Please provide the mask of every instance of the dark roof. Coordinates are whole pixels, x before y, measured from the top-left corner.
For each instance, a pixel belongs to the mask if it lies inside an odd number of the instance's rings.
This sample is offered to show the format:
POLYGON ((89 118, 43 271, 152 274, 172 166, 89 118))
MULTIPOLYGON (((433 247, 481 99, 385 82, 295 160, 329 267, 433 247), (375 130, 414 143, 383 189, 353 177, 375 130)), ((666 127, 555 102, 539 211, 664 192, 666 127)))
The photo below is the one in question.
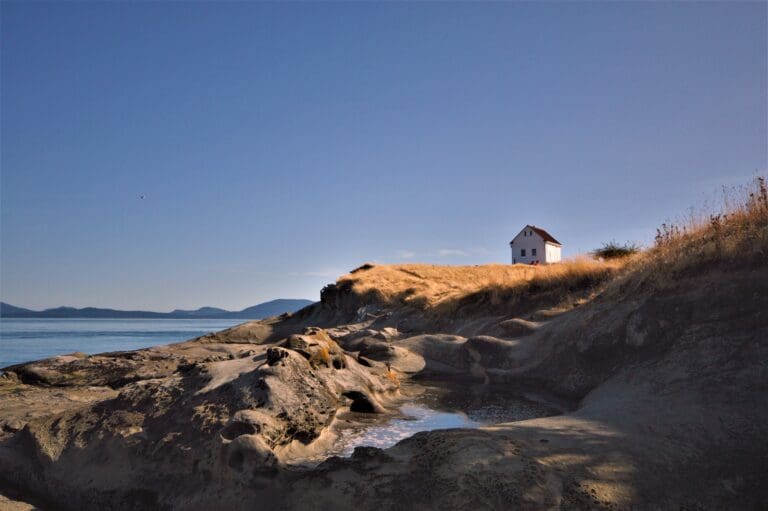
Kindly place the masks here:
POLYGON ((535 226, 529 226, 532 230, 541 236, 545 241, 553 243, 558 245, 562 244, 558 241, 546 231, 543 229, 539 228, 535 226))
POLYGON ((530 229, 537 233, 538 235, 542 237, 545 242, 549 242, 558 245, 562 246, 562 244, 546 231, 538 227, 530 225, 528 225, 522 230, 530 229))

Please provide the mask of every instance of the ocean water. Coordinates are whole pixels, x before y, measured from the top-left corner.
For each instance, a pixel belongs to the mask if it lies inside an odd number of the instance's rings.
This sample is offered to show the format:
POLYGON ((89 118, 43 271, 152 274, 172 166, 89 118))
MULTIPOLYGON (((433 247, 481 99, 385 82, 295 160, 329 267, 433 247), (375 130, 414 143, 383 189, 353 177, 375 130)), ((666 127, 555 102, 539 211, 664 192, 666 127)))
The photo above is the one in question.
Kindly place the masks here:
POLYGON ((182 341, 208 333, 218 331, 243 322, 237 319, 227 320, 199 319, 84 319, 0 318, 0 368, 15 364, 78 351, 90 354, 114 351, 132 350, 182 341))

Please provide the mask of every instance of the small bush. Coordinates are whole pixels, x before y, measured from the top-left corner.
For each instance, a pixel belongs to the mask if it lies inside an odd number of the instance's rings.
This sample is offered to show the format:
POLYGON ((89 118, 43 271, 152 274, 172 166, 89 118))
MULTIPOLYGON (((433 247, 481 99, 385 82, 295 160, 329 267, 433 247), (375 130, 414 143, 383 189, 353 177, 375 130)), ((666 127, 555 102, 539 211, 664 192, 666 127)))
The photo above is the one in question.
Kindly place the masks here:
POLYGON ((623 245, 619 245, 616 241, 612 241, 605 244, 600 248, 592 252, 593 256, 597 259, 618 259, 628 257, 638 253, 641 249, 633 243, 628 242, 623 245))

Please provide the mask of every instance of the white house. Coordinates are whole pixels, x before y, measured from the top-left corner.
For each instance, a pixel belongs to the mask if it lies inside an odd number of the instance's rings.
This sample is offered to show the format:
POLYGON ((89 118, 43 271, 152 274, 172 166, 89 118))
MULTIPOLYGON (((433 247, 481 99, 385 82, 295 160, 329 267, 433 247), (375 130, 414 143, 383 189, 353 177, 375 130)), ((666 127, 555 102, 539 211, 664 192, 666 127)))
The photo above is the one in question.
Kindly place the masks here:
POLYGON ((561 250, 562 246, 556 239, 543 229, 530 225, 526 225, 520 232, 510 243, 512 264, 518 263, 527 264, 547 264, 556 263, 561 261, 561 250))

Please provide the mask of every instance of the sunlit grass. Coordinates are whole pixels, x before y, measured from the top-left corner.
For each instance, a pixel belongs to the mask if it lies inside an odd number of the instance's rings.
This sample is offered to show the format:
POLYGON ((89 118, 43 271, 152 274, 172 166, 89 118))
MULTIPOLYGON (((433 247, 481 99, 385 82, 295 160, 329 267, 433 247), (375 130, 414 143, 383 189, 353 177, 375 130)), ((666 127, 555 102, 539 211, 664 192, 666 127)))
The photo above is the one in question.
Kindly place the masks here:
POLYGON ((661 285, 671 275, 685 271, 698 270, 712 265, 735 269, 768 262, 768 190, 765 177, 757 177, 749 185, 731 188, 724 188, 718 202, 704 206, 697 210, 691 209, 687 217, 681 220, 664 224, 658 229, 654 245, 635 261, 634 273, 639 273, 661 285))
POLYGON ((405 304, 427 311, 450 313, 465 306, 511 307, 517 304, 552 305, 577 300, 596 291, 619 275, 636 281, 655 282, 660 285, 672 282, 670 275, 686 268, 699 268, 712 263, 736 266, 768 261, 768 192, 765 179, 760 177, 748 186, 724 190, 722 199, 716 208, 704 208, 680 222, 663 224, 658 231, 655 244, 647 250, 639 250, 634 244, 622 252, 622 257, 603 259, 580 257, 549 265, 497 264, 470 266, 455 266, 420 264, 382 265, 366 264, 341 277, 336 286, 346 287, 366 301, 388 304, 405 304))
POLYGON ((624 265, 625 261, 597 261, 591 258, 582 257, 551 265, 504 265, 452 266, 417 264, 391 265, 368 265, 367 269, 353 272, 340 278, 338 285, 351 284, 354 293, 380 303, 401 303, 424 309, 445 312, 460 305, 463 300, 473 297, 489 301, 493 305, 516 300, 530 293, 542 293, 567 295, 571 292, 584 290, 606 280, 624 265))

